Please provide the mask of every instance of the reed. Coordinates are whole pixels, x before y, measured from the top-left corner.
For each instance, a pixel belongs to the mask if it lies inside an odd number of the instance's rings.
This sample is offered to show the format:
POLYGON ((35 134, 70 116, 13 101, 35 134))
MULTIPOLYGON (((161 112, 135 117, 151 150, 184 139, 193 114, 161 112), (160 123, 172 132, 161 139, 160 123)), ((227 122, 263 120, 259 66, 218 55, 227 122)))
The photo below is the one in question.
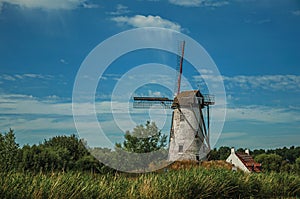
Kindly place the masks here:
POLYGON ((131 176, 120 174, 106 174, 104 175, 80 172, 54 173, 39 173, 35 174, 31 173, 7 172, 0 173, 0 198, 93 198, 254 198, 265 198, 300 197, 300 176, 286 173, 273 173, 245 174, 241 172, 233 172, 227 169, 217 168, 211 168, 195 167, 186 169, 170 170, 168 172, 150 173, 131 176))

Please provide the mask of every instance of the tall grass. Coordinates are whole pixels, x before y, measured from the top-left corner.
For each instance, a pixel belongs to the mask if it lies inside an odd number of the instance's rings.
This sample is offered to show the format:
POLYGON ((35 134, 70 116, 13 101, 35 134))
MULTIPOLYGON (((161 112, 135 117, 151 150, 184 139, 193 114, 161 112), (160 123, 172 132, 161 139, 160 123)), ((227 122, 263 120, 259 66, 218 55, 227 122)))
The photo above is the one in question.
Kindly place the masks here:
POLYGON ((300 176, 295 176, 284 173, 246 174, 218 168, 210 169, 205 169, 200 167, 198 168, 184 169, 176 171, 144 174, 133 176, 126 176, 123 174, 108 174, 104 175, 87 173, 58 173, 46 174, 40 173, 36 174, 28 173, 0 173, 0 198, 99 198, 254 198, 295 197, 300 197, 300 176))

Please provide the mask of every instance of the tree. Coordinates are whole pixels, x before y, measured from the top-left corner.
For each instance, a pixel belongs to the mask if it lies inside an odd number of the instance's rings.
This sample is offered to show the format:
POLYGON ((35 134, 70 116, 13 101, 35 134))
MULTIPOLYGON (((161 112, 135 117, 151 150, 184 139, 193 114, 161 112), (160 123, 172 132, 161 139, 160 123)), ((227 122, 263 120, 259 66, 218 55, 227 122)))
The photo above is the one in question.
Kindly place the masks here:
POLYGON ((165 147, 167 143, 167 136, 162 134, 154 122, 150 123, 148 120, 145 126, 139 125, 134 128, 132 134, 128 131, 126 132, 124 137, 125 139, 123 143, 116 143, 116 151, 117 155, 115 159, 116 159, 116 164, 118 169, 125 170, 136 170, 142 169, 146 171, 150 164, 154 165, 159 162, 166 159, 167 155, 167 152, 164 147, 165 147), (147 154, 147 158, 145 158, 144 154, 147 154), (154 152, 156 153, 149 153, 154 152))
POLYGON ((258 155, 266 153, 265 152, 265 150, 263 149, 256 149, 251 153, 253 157, 256 157, 258 155))
POLYGON ((18 158, 18 152, 19 146, 15 141, 16 138, 15 137, 14 131, 11 129, 8 130, 10 131, 4 134, 5 135, 0 134, 0 170, 9 171, 7 170, 12 170, 17 168, 18 158))
POLYGON ((131 134, 128 130, 125 134, 125 140, 122 145, 121 143, 116 143, 116 147, 120 149, 122 149, 129 152, 140 153, 146 153, 156 151, 161 149, 165 147, 166 146, 167 136, 162 134, 154 122, 150 123, 148 120, 145 126, 141 125, 139 125, 133 129, 133 131, 131 134))
POLYGON ((69 136, 57 136, 44 141, 44 143, 37 145, 30 146, 25 144, 20 151, 21 156, 19 165, 19 169, 26 170, 37 172, 42 171, 67 171, 71 170, 84 171, 89 171, 100 172, 99 168, 103 165, 99 163, 99 161, 94 158, 85 147, 82 141, 78 139, 75 135, 69 136))
POLYGON ((215 148, 211 150, 208 155, 208 160, 219 160, 219 154, 217 149, 215 148))
POLYGON ((216 148, 210 151, 208 157, 209 160, 226 160, 230 154, 231 149, 230 148, 225 146, 221 146, 218 150, 216 148))
POLYGON ((272 171, 279 172, 281 167, 281 165, 283 160, 281 156, 276 154, 260 154, 255 157, 255 161, 256 161, 262 164, 262 167, 264 171, 272 171))
POLYGON ((219 159, 222 160, 226 160, 230 154, 231 150, 229 147, 227 147, 223 146, 219 148, 219 159))
POLYGON ((76 161, 82 157, 90 153, 88 151, 82 142, 82 140, 79 140, 74 134, 70 136, 58 136, 48 139, 50 140, 45 140, 43 145, 46 147, 50 147, 54 149, 62 148, 67 150, 68 151, 70 160, 76 161))

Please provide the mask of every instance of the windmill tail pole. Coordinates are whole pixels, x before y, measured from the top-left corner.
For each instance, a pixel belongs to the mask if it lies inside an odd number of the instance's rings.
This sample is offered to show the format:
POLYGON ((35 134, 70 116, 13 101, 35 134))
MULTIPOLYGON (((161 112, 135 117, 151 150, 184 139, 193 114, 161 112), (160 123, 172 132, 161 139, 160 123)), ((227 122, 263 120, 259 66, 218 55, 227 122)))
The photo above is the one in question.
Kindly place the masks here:
POLYGON ((185 41, 182 42, 182 47, 181 51, 182 55, 181 53, 180 64, 179 73, 178 78, 177 87, 178 91, 177 89, 177 94, 181 93, 180 92, 181 79, 182 73, 182 69, 184 57, 184 51, 185 45, 185 41))

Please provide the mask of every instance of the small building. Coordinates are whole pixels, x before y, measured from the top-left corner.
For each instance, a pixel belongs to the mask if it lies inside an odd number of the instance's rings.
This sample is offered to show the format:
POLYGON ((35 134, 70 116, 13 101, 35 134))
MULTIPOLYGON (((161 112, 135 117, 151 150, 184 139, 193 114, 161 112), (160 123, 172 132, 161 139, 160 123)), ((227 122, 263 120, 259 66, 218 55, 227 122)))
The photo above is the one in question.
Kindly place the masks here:
POLYGON ((231 153, 229 156, 225 161, 233 165, 233 170, 236 170, 237 168, 247 173, 256 172, 261 172, 261 164, 256 162, 255 161, 249 153, 249 150, 245 150, 245 152, 235 152, 235 149, 233 148, 231 149, 231 153))

